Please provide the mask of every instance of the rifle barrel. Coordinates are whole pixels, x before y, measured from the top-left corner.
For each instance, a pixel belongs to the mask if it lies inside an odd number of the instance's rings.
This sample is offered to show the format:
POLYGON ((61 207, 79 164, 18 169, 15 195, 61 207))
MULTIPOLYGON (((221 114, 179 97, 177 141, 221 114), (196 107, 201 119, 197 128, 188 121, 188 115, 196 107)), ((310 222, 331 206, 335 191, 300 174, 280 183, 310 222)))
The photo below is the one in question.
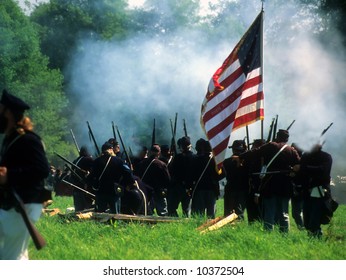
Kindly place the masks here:
POLYGON ((18 210, 20 213, 27 228, 37 250, 38 250, 42 249, 46 244, 46 242, 42 235, 39 232, 32 222, 30 220, 25 209, 24 203, 23 202, 17 193, 12 187, 11 189, 12 193, 16 201, 18 210))
POLYGON ((90 136, 91 136, 97 152, 99 156, 101 154, 100 150, 96 142, 96 140, 93 133, 89 123, 87 120, 87 125, 89 130, 90 136))
POLYGON ((152 139, 152 147, 156 142, 156 128, 155 117, 153 123, 152 139))
POLYGON ((176 135, 176 133, 177 121, 178 113, 176 113, 175 116, 174 129, 174 139, 176 135))
POLYGON ((172 122, 170 119, 171 123, 172 134, 171 145, 171 153, 172 151, 173 155, 176 155, 177 154, 176 145, 176 133, 177 121, 178 113, 175 114, 174 126, 173 127, 172 122))
POLYGON ((76 168, 82 172, 86 174, 88 173, 88 172, 84 170, 75 164, 59 154, 55 152, 56 155, 63 160, 68 163, 72 166, 76 168))
POLYGON ((126 148, 120 133, 118 128, 116 125, 116 129, 121 143, 124 151, 125 153, 126 158, 128 161, 129 166, 132 171, 133 171, 133 168, 131 160, 129 156, 126 148))
POLYGON ((247 143, 246 141, 247 145, 247 149, 251 148, 250 147, 249 138, 249 132, 248 125, 246 125, 246 135, 247 143))
POLYGON ((294 172, 291 170, 278 170, 276 171, 272 171, 262 172, 258 172, 250 173, 253 175, 262 175, 277 174, 282 174, 294 172))
POLYGON ((112 126, 113 136, 116 142, 116 138, 115 125, 113 121, 112 120, 112 126))
POLYGON ((70 132, 73 139, 75 145, 78 152, 79 154, 80 150, 80 149, 77 142, 74 134, 72 129, 70 129, 70 132))
POLYGON ((267 139, 267 142, 270 142, 272 137, 273 128, 274 126, 275 118, 273 118, 271 123, 267 139))
POLYGON ((274 125, 273 133, 272 137, 272 141, 274 141, 276 137, 277 130, 278 120, 278 115, 276 115, 276 117, 274 125))
POLYGON ((186 124, 186 122, 184 118, 183 121, 183 126, 184 134, 187 138, 188 136, 186 124))
POLYGON ((286 130, 289 130, 292 126, 294 124, 295 120, 293 120, 291 124, 288 126, 286 130))
POLYGON ((333 121, 327 128, 322 131, 321 136, 323 136, 329 129, 333 124, 333 121))
POLYGON ((61 181, 69 185, 82 191, 94 198, 95 198, 95 195, 85 190, 84 189, 77 186, 69 182, 64 179, 61 181))

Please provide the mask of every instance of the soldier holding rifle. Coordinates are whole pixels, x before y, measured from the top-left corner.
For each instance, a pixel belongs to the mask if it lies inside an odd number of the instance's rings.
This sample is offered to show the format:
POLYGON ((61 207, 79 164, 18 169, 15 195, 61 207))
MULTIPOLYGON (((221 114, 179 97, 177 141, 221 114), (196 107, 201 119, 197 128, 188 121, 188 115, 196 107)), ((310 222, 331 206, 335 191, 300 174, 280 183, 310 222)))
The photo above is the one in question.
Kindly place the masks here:
POLYGON ((163 161, 159 160, 161 150, 159 144, 154 144, 150 149, 149 157, 141 161, 136 168, 135 173, 143 182, 153 188, 154 194, 150 202, 149 212, 154 213, 155 209, 158 216, 167 216, 168 211, 167 206, 167 190, 169 186, 171 181, 171 177, 167 165, 163 161))
POLYGON ((216 211, 216 202, 220 194, 219 180, 225 175, 217 173, 215 162, 213 159, 212 150, 209 141, 202 138, 196 141, 195 148, 197 152, 196 156, 191 160, 191 176, 189 184, 193 187, 190 200, 191 210, 191 215, 199 215, 203 216, 205 215, 209 218, 214 219, 216 211))
POLYGON ((231 146, 228 147, 232 149, 232 155, 224 160, 223 166, 227 182, 225 186, 224 199, 224 215, 225 217, 229 215, 234 211, 238 215, 239 219, 244 220, 244 213, 247 206, 247 202, 249 191, 248 168, 244 162, 239 162, 238 158, 239 154, 244 153, 247 149, 247 147, 244 140, 234 140, 231 146))
MULTIPOLYGON (((322 233, 321 224, 322 210, 325 197, 330 197, 331 195, 330 183, 331 179, 331 172, 333 160, 331 154, 322 150, 322 144, 314 144, 309 152, 305 152, 302 156, 299 164, 293 166, 293 170, 301 176, 303 189, 304 201, 303 205, 304 225, 307 230, 309 235, 313 237, 322 238, 322 233)), ((321 133, 322 137, 332 124, 321 133)))
MULTIPOLYGON (((33 132, 33 127, 30 119, 24 116, 24 111, 30 109, 29 105, 22 100, 4 90, 0 102, 0 133, 5 135, 3 142, 1 151, 0 170, 0 259, 5 259, 10 260, 17 259, 28 260, 28 247, 30 234, 35 242, 37 236, 32 233, 37 231, 32 225, 40 218, 42 211, 43 203, 51 198, 51 192, 47 191, 44 186, 44 180, 49 176, 50 168, 46 156, 44 146, 40 137, 33 132)), ((36 245, 39 250, 44 244, 40 246, 36 245)))
POLYGON ((74 205, 75 211, 82 211, 86 209, 91 209, 93 200, 87 193, 82 191, 83 189, 93 193, 93 190, 88 186, 86 176, 90 173, 93 163, 93 159, 88 150, 85 146, 82 146, 79 151, 79 155, 73 162, 75 166, 72 166, 71 169, 73 171, 70 176, 70 182, 77 186, 81 189, 73 188, 73 195, 74 205))
POLYGON ((292 184, 289 171, 294 165, 299 163, 300 158, 296 150, 292 147, 287 145, 289 137, 289 131, 281 129, 277 132, 275 141, 267 143, 257 149, 253 149, 240 155, 240 159, 244 159, 249 161, 263 158, 263 163, 267 166, 267 170, 263 174, 259 194, 262 198, 264 214, 263 218, 264 222, 264 230, 274 230, 274 225, 278 223, 280 231, 285 233, 289 231, 289 214, 288 210, 292 184), (279 172, 272 173, 273 169, 274 170, 279 172))
POLYGON ((131 188, 135 188, 135 181, 131 169, 125 164, 123 160, 116 156, 113 151, 113 145, 106 141, 102 146, 102 154, 94 160, 91 172, 87 178, 95 190, 96 197, 95 204, 95 212, 104 212, 109 209, 110 213, 115 214, 120 214, 121 208, 121 198, 123 195, 125 187, 131 188))
POLYGON ((188 216, 191 191, 191 186, 187 183, 189 182, 190 170, 191 163, 195 155, 191 150, 192 145, 191 144, 190 137, 186 136, 181 137, 177 142, 180 152, 173 159, 169 168, 172 180, 170 186, 168 190, 168 216, 178 216, 177 210, 181 202, 182 209, 183 215, 187 217, 188 216))

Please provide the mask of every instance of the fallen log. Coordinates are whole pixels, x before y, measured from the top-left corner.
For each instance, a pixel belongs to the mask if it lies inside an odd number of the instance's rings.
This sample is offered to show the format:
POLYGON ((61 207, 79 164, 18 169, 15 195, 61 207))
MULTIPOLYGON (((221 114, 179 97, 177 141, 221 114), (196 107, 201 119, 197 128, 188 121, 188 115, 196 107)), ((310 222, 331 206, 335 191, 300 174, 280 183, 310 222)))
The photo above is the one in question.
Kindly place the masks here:
POLYGON ((201 231, 201 234, 216 230, 234 221, 238 218, 238 215, 233 212, 233 213, 218 221, 212 225, 208 226, 207 228, 201 231))
POLYGON ((182 218, 172 217, 151 216, 137 215, 120 214, 102 213, 91 211, 82 211, 80 212, 76 212, 64 214, 59 214, 60 217, 70 220, 92 219, 100 222, 117 221, 137 222, 148 223, 167 223, 178 222, 183 220, 182 218))

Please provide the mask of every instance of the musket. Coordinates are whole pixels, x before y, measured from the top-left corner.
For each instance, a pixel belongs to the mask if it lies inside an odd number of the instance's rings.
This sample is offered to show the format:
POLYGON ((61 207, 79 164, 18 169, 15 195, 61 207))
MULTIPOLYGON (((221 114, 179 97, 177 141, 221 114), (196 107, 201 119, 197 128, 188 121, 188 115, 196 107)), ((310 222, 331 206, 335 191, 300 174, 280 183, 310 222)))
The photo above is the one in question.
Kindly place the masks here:
POLYGON ((69 182, 64 179, 61 181, 69 185, 82 191, 94 198, 95 198, 95 195, 85 190, 84 189, 77 186, 69 182))
POLYGON ((212 153, 210 153, 208 162, 207 163, 204 168, 197 181, 193 188, 189 202, 188 209, 188 216, 190 217, 191 215, 192 201, 194 197, 194 195, 198 185, 199 185, 200 181, 201 180, 209 165, 213 157, 212 153))
POLYGON ((76 177, 80 182, 87 185, 89 183, 84 179, 86 178, 82 178, 71 166, 65 165, 67 169, 69 169, 76 177))
POLYGON ((11 190, 12 194, 15 199, 17 205, 16 209, 18 210, 21 215, 26 226, 32 239, 37 250, 41 249, 46 245, 46 241, 45 240, 34 225, 29 218, 27 213, 23 202, 17 193, 12 187, 11 190))
POLYGON ((295 120, 293 120, 291 124, 288 126, 286 130, 289 130, 292 126, 294 124, 295 120))
POLYGON ((152 147, 156 142, 156 132, 155 117, 153 123, 152 139, 152 147))
POLYGON ((118 128, 119 127, 115 126, 119 137, 121 143, 124 151, 125 153, 126 158, 128 162, 130 168, 133 172, 133 168, 131 160, 129 156, 126 148, 120 133, 118 128))
POLYGON ((89 128, 89 133, 92 139, 96 149, 98 155, 102 154, 101 153, 99 148, 96 142, 94 135, 90 126, 89 122, 87 120, 88 130, 89 128))
POLYGON ((174 133, 173 122, 172 124, 172 119, 170 119, 170 123, 172 136, 173 138, 174 133))
POLYGON ((260 172, 250 173, 253 175, 263 175, 278 174, 285 174, 290 173, 295 171, 292 170, 279 170, 275 171, 270 171, 264 172, 260 172))
POLYGON ((188 137, 187 129, 185 119, 183 119, 183 128, 185 137, 188 137))
POLYGON ((247 143, 246 141, 247 145, 247 149, 249 149, 250 145, 249 140, 249 132, 248 125, 246 125, 246 135, 247 143))
POLYGON ((129 147, 129 153, 130 157, 133 157, 133 153, 131 147, 129 147))
POLYGON ((55 152, 54 152, 57 156, 66 162, 80 171, 86 174, 88 174, 88 172, 87 171, 82 169, 78 166, 64 157, 55 152))
POLYGON ((273 118, 271 123, 268 135, 267 142, 266 140, 267 143, 271 141, 273 129, 275 120, 275 118, 273 118))
POLYGON ((178 113, 175 114, 174 129, 174 139, 176 135, 177 120, 178 114, 178 113))
POLYGON ((113 121, 112 120, 112 125, 113 137, 115 140, 116 142, 116 138, 115 125, 113 121))
POLYGON ((321 137, 326 133, 333 124, 332 122, 328 127, 323 130, 321 134, 321 137))
POLYGON ((278 115, 276 115, 276 119, 274 125, 273 133, 272 137, 272 141, 274 141, 276 137, 277 130, 278 120, 278 115))
POLYGON ((72 129, 70 129, 70 132, 73 139, 75 145, 78 152, 79 154, 80 150, 80 149, 78 145, 75 137, 72 129))
POLYGON ((171 150, 173 153, 173 155, 176 155, 177 154, 176 145, 175 137, 176 135, 177 117, 178 113, 176 113, 175 116, 174 126, 173 127, 172 121, 170 118, 171 126, 172 133, 171 146, 171 150))

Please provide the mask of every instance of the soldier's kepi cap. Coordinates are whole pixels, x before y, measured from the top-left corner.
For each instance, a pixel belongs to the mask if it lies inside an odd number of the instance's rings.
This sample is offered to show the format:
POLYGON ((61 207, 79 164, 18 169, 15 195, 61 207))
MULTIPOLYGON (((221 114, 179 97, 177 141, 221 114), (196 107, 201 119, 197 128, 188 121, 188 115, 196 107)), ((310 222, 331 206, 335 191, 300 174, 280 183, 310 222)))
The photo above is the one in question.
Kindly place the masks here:
POLYGON ((23 112, 26 110, 30 109, 30 106, 22 100, 19 98, 11 94, 5 89, 4 89, 2 93, 2 97, 1 98, 0 103, 4 105, 4 106, 12 111, 19 112, 23 112))
POLYGON ((110 138, 108 141, 108 143, 112 144, 113 146, 114 147, 120 144, 118 142, 115 138, 110 138))
POLYGON ((278 140, 284 141, 288 141, 289 137, 289 132, 288 130, 280 129, 278 130, 280 131, 278 131, 276 136, 278 140))
POLYGON ((111 143, 107 142, 105 142, 102 146, 101 150, 103 151, 101 152, 104 152, 110 149, 113 149, 113 145, 111 143))
POLYGON ((177 143, 179 147, 187 147, 191 146, 191 144, 190 137, 186 136, 181 137, 183 138, 178 139, 177 143))
POLYGON ((234 140, 231 147, 230 145, 229 148, 233 148, 232 149, 241 151, 246 150, 246 145, 244 140, 234 140))
POLYGON ((253 144, 252 142, 252 147, 259 147, 265 144, 266 142, 266 140, 264 139, 254 139, 253 144))
POLYGON ((160 153, 161 151, 160 145, 158 144, 153 144, 150 149, 150 151, 156 153, 160 153))

